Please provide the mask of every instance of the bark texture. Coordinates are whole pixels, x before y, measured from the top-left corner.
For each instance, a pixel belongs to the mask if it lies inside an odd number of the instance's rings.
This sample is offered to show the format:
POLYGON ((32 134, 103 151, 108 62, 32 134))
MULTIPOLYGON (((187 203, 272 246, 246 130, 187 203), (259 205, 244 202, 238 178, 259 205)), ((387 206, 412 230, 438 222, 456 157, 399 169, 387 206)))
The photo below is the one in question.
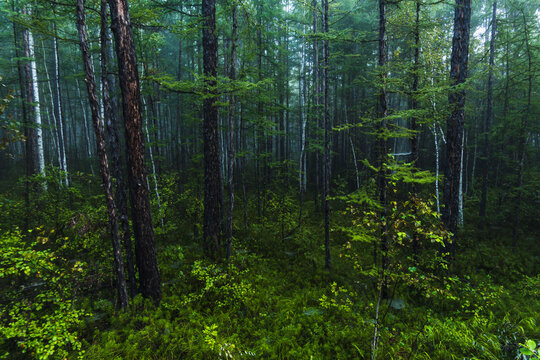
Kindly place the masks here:
POLYGON ((442 217, 444 224, 449 231, 455 234, 458 227, 459 205, 459 194, 461 166, 461 151, 463 144, 464 110, 466 95, 462 85, 466 81, 467 75, 469 44, 470 34, 471 0, 456 0, 454 20, 454 31, 453 35, 450 76, 453 86, 453 88, 449 96, 449 102, 452 109, 451 116, 447 119, 446 150, 446 160, 444 190, 444 194, 443 198, 445 206, 443 210, 442 217))
POLYGON ((101 20, 100 38, 101 52, 101 76, 102 90, 103 116, 107 134, 106 138, 109 146, 111 157, 111 172, 112 176, 115 180, 115 201, 118 211, 118 215, 120 234, 126 256, 128 279, 130 295, 134 296, 136 292, 136 281, 131 237, 130 233, 125 180, 122 169, 122 163, 121 146, 117 122, 115 107, 113 107, 113 100, 111 96, 112 82, 110 81, 108 61, 110 57, 111 41, 107 28, 108 6, 106 0, 101 0, 100 14, 101 20))
POLYGON ((216 87, 218 44, 216 34, 216 15, 215 0, 202 0, 203 30, 203 65, 206 87, 206 95, 203 105, 204 177, 204 218, 203 235, 205 252, 211 257, 217 257, 220 244, 220 221, 221 217, 220 198, 220 165, 218 119, 218 109, 216 105, 216 87))
POLYGON ((113 251, 114 265, 117 281, 117 288, 120 305, 124 310, 128 305, 128 297, 118 227, 117 215, 113 195, 112 183, 109 168, 105 140, 104 128, 99 109, 93 64, 90 54, 85 20, 84 7, 85 0, 77 0, 76 6, 77 10, 77 24, 80 46, 84 63, 85 79, 91 110, 93 124, 96 137, 97 147, 104 190, 109 218, 113 251))
POLYGON ((142 120, 139 77, 132 30, 130 20, 127 0, 108 0, 111 12, 111 26, 115 38, 122 102, 123 115, 126 138, 129 181, 133 218, 133 227, 135 239, 135 250, 136 262, 139 272, 140 291, 144 297, 151 298, 157 303, 161 300, 161 285, 156 256, 154 241, 154 235, 147 184, 144 156, 144 142, 142 128, 142 120))

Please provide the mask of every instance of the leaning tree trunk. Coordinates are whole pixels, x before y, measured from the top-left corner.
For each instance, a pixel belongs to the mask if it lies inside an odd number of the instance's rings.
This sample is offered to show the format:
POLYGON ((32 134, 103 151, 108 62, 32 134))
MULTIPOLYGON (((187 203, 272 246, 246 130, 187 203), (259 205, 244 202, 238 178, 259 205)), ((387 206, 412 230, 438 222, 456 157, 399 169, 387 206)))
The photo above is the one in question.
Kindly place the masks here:
POLYGON ((123 245, 126 257, 127 269, 130 294, 133 297, 136 293, 136 278, 133 258, 133 254, 128 212, 125 180, 122 169, 122 161, 119 132, 117 126, 117 118, 111 95, 112 84, 109 80, 108 60, 113 57, 109 54, 111 42, 110 35, 107 24, 108 13, 107 0, 101 0, 100 14, 101 20, 100 36, 101 66, 101 76, 103 104, 103 116, 106 127, 107 141, 109 145, 112 162, 112 176, 116 180, 115 201, 118 211, 120 229, 120 235, 123 245))
MULTIPOLYGON (((67 157, 66 152, 66 140, 65 121, 62 100, 62 93, 60 85, 60 71, 59 69, 60 65, 58 44, 56 24, 53 23, 53 26, 55 35, 53 39, 54 57, 54 76, 56 87, 56 101, 57 103, 55 108, 57 113, 57 132, 59 140, 59 145, 62 164, 60 168, 65 172, 64 177, 65 185, 69 187, 70 183, 70 179, 68 171, 67 157)), ((71 194, 70 196, 70 203, 71 201, 71 194)))
POLYGON ((216 257, 219 249, 220 241, 220 221, 221 217, 220 200, 220 163, 218 129, 218 110, 216 102, 216 87, 218 46, 216 34, 216 15, 215 0, 202 0, 202 14, 204 18, 203 29, 203 64, 206 87, 206 96, 204 100, 203 107, 204 175, 204 247, 208 256, 216 257))
POLYGON ((116 209, 113 197, 112 183, 110 175, 105 141, 104 128, 102 120, 100 116, 94 72, 94 68, 91 59, 88 42, 88 38, 85 21, 84 6, 85 0, 77 0, 77 25, 79 36, 81 50, 84 64, 85 78, 89 99, 99 158, 102 178, 109 217, 111 236, 112 240, 114 263, 117 280, 117 289, 121 307, 124 309, 128 306, 128 297, 119 235, 116 209))
POLYGON ((135 249, 136 261, 139 272, 140 291, 144 297, 151 298, 157 303, 161 298, 161 286, 154 242, 154 234, 148 192, 145 166, 144 161, 144 142, 142 128, 142 119, 139 76, 137 66, 137 62, 127 0, 108 0, 111 12, 111 26, 115 37, 116 49, 118 61, 120 86, 123 100, 122 105, 126 138, 130 193, 133 217, 133 226, 135 238, 135 249))
MULTIPOLYGON (((452 46, 450 77, 454 88, 449 95, 449 102, 452 109, 451 115, 447 121, 446 160, 444 190, 443 198, 445 206, 443 210, 442 218, 446 228, 451 232, 455 234, 458 227, 459 205, 459 194, 461 165, 461 151, 463 144, 464 112, 465 102, 465 90, 458 87, 466 81, 467 73, 470 30, 471 6, 471 0, 456 0, 456 5, 454 19, 454 30, 452 46)), ((452 252, 454 247, 452 244, 449 248, 452 252)))

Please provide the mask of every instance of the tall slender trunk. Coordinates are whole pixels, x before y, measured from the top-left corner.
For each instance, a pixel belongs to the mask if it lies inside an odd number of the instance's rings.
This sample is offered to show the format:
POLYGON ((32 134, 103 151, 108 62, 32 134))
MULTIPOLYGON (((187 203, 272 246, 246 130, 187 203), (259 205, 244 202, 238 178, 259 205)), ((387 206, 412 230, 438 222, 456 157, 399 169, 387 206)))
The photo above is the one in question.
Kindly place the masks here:
MULTIPOLYGON (((52 114, 49 113, 47 107, 45 107, 46 114, 50 124, 54 124, 54 127, 58 123, 56 113, 55 106, 55 102, 53 97, 53 93, 50 75, 48 70, 46 53, 44 43, 42 40, 41 44, 43 56, 43 66, 47 82, 48 91, 50 103, 52 110, 52 114)), ((58 159, 58 165, 61 171, 62 169, 62 164, 61 151, 58 145, 59 141, 56 131, 52 132, 52 127, 50 127, 52 138, 55 141, 58 159)), ((62 183, 62 176, 60 176, 59 182, 62 183)))
MULTIPOLYGON (((330 231, 329 212, 330 212, 328 199, 329 195, 330 175, 330 124, 329 101, 329 40, 325 38, 323 47, 324 55, 323 54, 324 62, 323 70, 324 92, 324 158, 323 181, 323 193, 322 197, 323 203, 324 225, 324 230, 325 238, 324 242, 325 252, 325 269, 330 271, 331 267, 330 240, 330 231)), ((321 0, 323 9, 323 29, 325 34, 328 34, 329 30, 329 23, 328 0, 321 0)))
POLYGON ((497 1, 495 0, 493 4, 491 37, 490 42, 490 50, 487 91, 487 104, 486 115, 484 125, 484 140, 482 178, 483 180, 479 214, 482 219, 479 223, 482 230, 485 226, 486 216, 487 188, 490 152, 489 145, 489 136, 493 113, 493 81, 494 83, 493 75, 495 48, 495 37, 497 29, 497 20, 496 16, 497 8, 497 1))
MULTIPOLYGON (((387 172, 385 165, 388 151, 384 133, 386 128, 387 107, 386 78, 387 78, 386 65, 387 59, 386 46, 386 9, 387 5, 386 0, 379 0, 379 15, 378 62, 380 82, 381 87, 378 100, 377 139, 378 172, 377 177, 377 186, 379 201, 382 208, 381 213, 381 217, 387 219, 387 172)), ((383 298, 387 298, 387 283, 386 278, 388 243, 387 233, 388 223, 384 221, 382 227, 380 237, 382 293, 383 298)))
POLYGON ((206 88, 206 96, 203 105, 204 177, 204 247, 208 256, 217 257, 220 244, 220 222, 221 218, 220 197, 220 164, 218 122, 218 110, 216 102, 216 85, 218 46, 216 34, 216 15, 215 0, 202 0, 202 14, 204 19, 203 28, 203 63, 206 88))
POLYGON ((83 118, 83 123, 84 133, 86 141, 85 144, 86 150, 86 154, 90 162, 90 166, 92 175, 94 175, 94 171, 92 163, 92 154, 90 137, 90 133, 88 123, 88 119, 86 109, 84 105, 83 100, 81 93, 80 86, 78 79, 76 79, 76 83, 81 111, 83 118))
MULTIPOLYGON (((318 32, 318 17, 317 0, 312 0, 313 16, 313 33, 314 35, 313 46, 313 105, 314 123, 317 128, 314 133, 318 139, 318 128, 320 124, 319 108, 320 100, 320 83, 319 54, 319 44, 317 32, 318 32)), ((319 170, 319 150, 315 150, 315 183, 316 187, 315 192, 315 208, 318 209, 320 177, 319 170)))
MULTIPOLYGON (((30 209, 30 185, 28 177, 32 175, 33 165, 33 160, 30 133, 30 126, 28 116, 28 94, 29 94, 27 78, 29 71, 29 66, 23 65, 20 59, 22 54, 26 53, 25 49, 27 48, 26 42, 27 40, 26 34, 27 30, 23 30, 23 44, 20 43, 20 26, 14 20, 13 25, 15 48, 15 54, 17 58, 17 65, 20 93, 22 113, 22 119, 24 130, 24 134, 26 138, 25 146, 26 174, 27 178, 25 182, 25 210, 26 212, 24 229, 29 229, 30 209)), ((12 11, 15 12, 15 3, 13 0, 12 5, 12 11)))
MULTIPOLYGON (((413 79, 411 99, 411 107, 414 111, 418 109, 418 103, 419 73, 420 36, 420 20, 421 0, 416 0, 416 12, 414 28, 414 52, 413 75, 413 79)), ((418 166, 418 160, 419 156, 418 151, 418 130, 416 115, 411 118, 411 129, 412 133, 411 146, 411 161, 416 169, 418 166)), ((412 235, 412 245, 414 256, 418 255, 419 242, 418 235, 415 231, 412 235)), ((413 182, 413 196, 417 197, 418 185, 413 182)), ((437 163, 438 161, 438 152, 437 154, 437 163)))
POLYGON ((113 195, 112 183, 110 175, 105 141, 104 128, 102 120, 100 116, 96 85, 95 82, 94 69, 90 54, 87 31, 85 22, 84 5, 85 0, 77 0, 77 25, 85 73, 85 81, 87 88, 91 110, 94 129, 95 133, 103 183, 109 217, 111 235, 112 241, 114 262, 117 281, 117 289, 121 308, 124 309, 128 306, 128 296, 125 277, 118 227, 117 215, 113 195))
MULTIPOLYGON (((450 76, 454 89, 452 89, 449 95, 449 102, 452 108, 452 112, 447 122, 446 159, 444 193, 444 206, 442 219, 447 229, 451 232, 455 234, 458 228, 459 204, 459 191, 460 183, 459 179, 462 165, 461 162, 461 151, 463 144, 464 110, 465 104, 465 89, 457 90, 454 88, 464 83, 467 77, 468 55, 470 31, 471 5, 471 0, 456 0, 454 20, 454 31, 452 45, 452 50, 450 76)), ((454 245, 448 244, 450 252, 454 251, 454 245)))
POLYGON ((56 24, 53 22, 53 30, 55 34, 53 38, 54 60, 54 75, 56 94, 56 107, 55 107, 57 114, 57 134, 59 141, 59 146, 62 163, 60 167, 65 173, 64 181, 66 186, 70 186, 70 177, 68 171, 68 166, 66 148, 66 133, 65 118, 62 99, 62 92, 60 84, 60 70, 59 47, 57 37, 57 31, 56 24))
POLYGON ((116 180, 115 197, 115 201, 118 211, 119 225, 121 230, 120 235, 126 256, 126 261, 130 294, 133 297, 136 293, 136 279, 133 256, 132 243, 129 222, 126 191, 126 184, 122 169, 123 165, 121 150, 121 146, 117 122, 117 118, 114 96, 111 96, 111 89, 114 89, 114 77, 110 76, 108 64, 112 57, 110 53, 111 47, 111 41, 110 34, 108 30, 108 8, 106 0, 101 0, 100 9, 100 16, 101 22, 100 33, 101 77, 103 104, 103 115, 106 128, 106 137, 110 150, 112 166, 111 175, 116 180))
POLYGON ((161 287, 154 242, 154 234, 148 192, 144 159, 144 141, 143 136, 139 77, 135 49, 128 8, 127 0, 108 0, 111 12, 111 26, 114 34, 118 61, 120 85, 123 99, 122 103, 126 140, 129 175, 130 195, 133 212, 133 226, 135 238, 135 249, 136 261, 139 273, 140 290, 143 296, 151 298, 157 303, 161 298, 161 287))
MULTIPOLYGON (((29 57, 30 75, 27 80, 30 84, 32 91, 31 101, 33 109, 32 113, 33 117, 34 135, 33 139, 35 148, 35 153, 36 161, 34 165, 35 167, 35 173, 38 173, 43 176, 45 175, 45 165, 43 140, 42 124, 40 106, 39 85, 35 54, 34 39, 32 32, 28 30, 26 32, 27 56, 29 57)), ((26 10, 27 15, 31 16, 31 9, 26 10)), ((46 185, 44 184, 44 188, 46 189, 46 185)))
MULTIPOLYGON (((231 94, 229 101, 229 119, 228 158, 228 188, 229 198, 228 219, 227 223, 228 227, 227 232, 227 260, 229 260, 232 254, 233 217, 234 203, 234 185, 235 141, 235 96, 231 94)), ((237 9, 235 4, 233 2, 232 15, 231 55, 230 64, 230 80, 235 82, 236 76, 236 51, 237 29, 237 9)))
POLYGON ((522 120, 519 133, 518 156, 519 165, 518 169, 517 188, 517 195, 515 212, 513 234, 513 246, 516 247, 519 239, 520 211, 521 211, 522 189, 524 177, 524 172, 526 152, 526 148, 528 125, 529 118, 531 110, 531 103, 533 80, 534 78, 532 64, 532 58, 529 39, 529 33, 527 25, 527 20, 524 13, 522 12, 524 28, 526 49, 528 60, 528 78, 527 101, 527 105, 522 120))

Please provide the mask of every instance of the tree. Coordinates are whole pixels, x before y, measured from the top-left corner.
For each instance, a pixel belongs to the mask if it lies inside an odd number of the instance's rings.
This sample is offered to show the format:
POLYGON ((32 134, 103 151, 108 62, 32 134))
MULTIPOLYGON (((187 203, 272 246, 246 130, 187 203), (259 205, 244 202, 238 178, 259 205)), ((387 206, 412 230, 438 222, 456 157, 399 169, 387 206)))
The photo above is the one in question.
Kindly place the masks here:
POLYGON ((151 298, 158 303, 161 298, 161 287, 154 242, 154 234, 148 192, 144 159, 144 142, 142 128, 142 120, 140 90, 139 78, 135 50, 127 0, 108 0, 111 12, 111 26, 115 39, 117 57, 118 61, 119 80, 122 96, 122 105, 127 149, 128 177, 133 218, 133 227, 135 239, 135 254, 139 277, 140 291, 144 297, 151 298))
MULTIPOLYGON (((228 183, 229 203, 227 228, 227 259, 229 260, 232 254, 233 217, 234 203, 234 178, 235 138, 234 134, 235 112, 235 96, 231 94, 229 101, 229 133, 228 142, 229 146, 228 153, 228 183)), ((230 65, 230 80, 233 81, 236 79, 236 52, 237 30, 237 8, 235 3, 233 1, 232 8, 232 27, 230 65)))
MULTIPOLYGON (((330 134, 329 136, 330 126, 329 99, 329 40, 325 38, 323 48, 324 52, 323 57, 324 62, 323 67, 324 105, 324 119, 323 123, 324 129, 324 152, 323 175, 323 194, 322 198, 323 202, 324 226, 325 239, 324 243, 325 249, 325 268, 330 271, 331 267, 330 240, 329 209, 329 205, 328 201, 330 180, 330 134)), ((329 27, 328 0, 322 0, 323 16, 323 28, 324 32, 328 37, 329 27)))
POLYGON ((117 214, 113 196, 112 183, 110 174, 105 141, 104 128, 99 109, 99 103, 97 97, 97 91, 95 82, 94 69, 89 49, 85 18, 84 7, 85 0, 77 0, 77 25, 79 36, 80 46, 83 59, 85 74, 85 81, 87 88, 89 98, 94 129, 96 136, 97 146, 100 162, 100 167, 108 212, 113 250, 114 263, 117 281, 117 289, 121 308, 124 309, 128 306, 128 297, 119 235, 117 214))
POLYGON ((444 190, 443 200, 445 205, 443 212, 442 218, 447 230, 455 234, 458 227, 458 221, 460 186, 460 176, 462 169, 462 155, 464 120, 464 111, 466 95, 463 85, 467 78, 467 73, 469 46, 471 10, 471 0, 456 0, 456 4, 454 18, 454 31, 453 33, 450 78, 452 82, 452 89, 449 95, 449 101, 451 108, 451 114, 447 121, 446 148, 446 160, 444 190))
POLYGON ((487 194, 487 189, 489 165, 489 137, 493 114, 493 87, 494 77, 493 73, 495 54, 495 39, 497 28, 497 0, 493 1, 493 7, 491 25, 491 31, 490 48, 487 91, 487 103, 486 114, 484 122, 483 166, 482 169, 482 190, 479 210, 479 214, 482 219, 479 225, 483 229, 485 225, 487 194))
POLYGON ((118 211, 119 226, 121 230, 121 239, 125 250, 128 278, 130 290, 130 295, 134 296, 136 292, 136 279, 133 258, 131 235, 129 227, 129 222, 126 191, 126 185, 122 169, 123 165, 121 153, 120 135, 117 127, 116 104, 115 98, 111 94, 110 88, 114 89, 115 79, 109 73, 108 60, 112 58, 112 49, 110 35, 108 31, 108 11, 107 0, 101 0, 100 13, 100 39, 101 73, 103 117, 107 132, 106 138, 109 145, 112 162, 112 169, 111 173, 116 182, 115 201, 118 211))
POLYGON ((202 0, 202 15, 204 19, 202 32, 203 38, 203 64, 205 80, 206 92, 203 104, 203 131, 204 153, 204 214, 203 235, 205 252, 212 257, 216 257, 220 244, 220 221, 221 217, 220 198, 220 164, 218 122, 218 110, 216 102, 216 91, 218 48, 216 33, 216 17, 215 0, 202 0))

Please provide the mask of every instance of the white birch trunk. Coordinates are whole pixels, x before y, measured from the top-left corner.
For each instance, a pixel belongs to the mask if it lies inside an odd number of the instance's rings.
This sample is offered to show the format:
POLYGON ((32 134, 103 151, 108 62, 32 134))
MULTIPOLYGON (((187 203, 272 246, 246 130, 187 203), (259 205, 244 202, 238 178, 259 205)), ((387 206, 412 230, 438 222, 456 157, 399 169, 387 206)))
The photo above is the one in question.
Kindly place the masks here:
POLYGON ((62 163, 63 164, 59 167, 65 172, 64 177, 65 186, 69 186, 69 181, 67 161, 66 148, 66 140, 64 136, 63 121, 63 114, 60 90, 59 65, 58 42, 55 36, 53 39, 55 70, 56 91, 57 99, 58 103, 56 104, 58 113, 58 131, 57 131, 59 139, 58 144, 59 144, 62 163))
POLYGON ((434 139, 436 158, 436 170, 435 191, 437 212, 439 214, 440 214, 440 210, 439 189, 439 145, 438 136, 436 128, 434 125, 433 129, 434 139))
POLYGON ((301 139, 300 150, 299 173, 299 182, 300 192, 305 192, 306 188, 306 176, 305 172, 306 168, 305 161, 306 128, 307 123, 306 116, 304 109, 305 104, 303 90, 302 75, 304 72, 304 49, 302 45, 302 51, 300 72, 299 77, 299 93, 301 125, 301 139))
MULTIPOLYGON (((32 32, 28 30, 28 41, 30 60, 31 75, 33 92, 34 120, 36 128, 36 144, 38 164, 38 173, 45 176, 45 167, 44 150, 43 141, 42 122, 40 108, 40 101, 37 70, 34 47, 34 40, 32 32)), ((27 13, 31 14, 30 9, 27 13)))

